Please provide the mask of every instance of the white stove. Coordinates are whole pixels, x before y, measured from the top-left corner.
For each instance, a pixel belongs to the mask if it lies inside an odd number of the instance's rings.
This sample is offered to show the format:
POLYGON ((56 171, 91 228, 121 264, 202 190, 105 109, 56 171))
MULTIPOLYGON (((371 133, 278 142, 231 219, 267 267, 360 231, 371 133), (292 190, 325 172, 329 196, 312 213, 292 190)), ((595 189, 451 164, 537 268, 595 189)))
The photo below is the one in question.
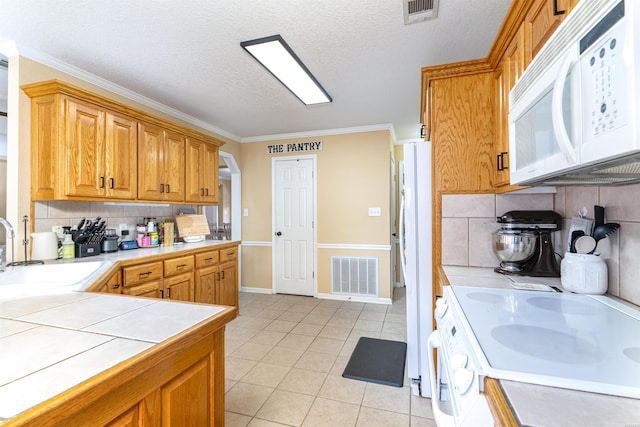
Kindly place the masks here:
POLYGON ((482 395, 482 378, 486 376, 494 378, 640 399, 640 311, 604 296, 593 296, 564 293, 454 286, 444 287, 444 297, 438 301, 435 315, 438 328, 429 344, 439 349, 440 375, 433 393, 442 399, 433 398, 434 413, 444 411, 438 425, 465 425, 465 419, 478 420, 479 416, 491 416, 482 395))

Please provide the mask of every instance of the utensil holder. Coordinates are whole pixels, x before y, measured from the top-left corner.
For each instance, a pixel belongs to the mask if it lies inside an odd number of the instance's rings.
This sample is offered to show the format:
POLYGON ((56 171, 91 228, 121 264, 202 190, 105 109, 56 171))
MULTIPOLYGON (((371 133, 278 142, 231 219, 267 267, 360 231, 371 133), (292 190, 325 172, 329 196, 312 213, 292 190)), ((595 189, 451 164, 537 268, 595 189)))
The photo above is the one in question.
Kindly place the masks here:
POLYGON ((81 244, 76 243, 76 258, 81 258, 100 255, 101 251, 101 243, 79 243, 81 244))

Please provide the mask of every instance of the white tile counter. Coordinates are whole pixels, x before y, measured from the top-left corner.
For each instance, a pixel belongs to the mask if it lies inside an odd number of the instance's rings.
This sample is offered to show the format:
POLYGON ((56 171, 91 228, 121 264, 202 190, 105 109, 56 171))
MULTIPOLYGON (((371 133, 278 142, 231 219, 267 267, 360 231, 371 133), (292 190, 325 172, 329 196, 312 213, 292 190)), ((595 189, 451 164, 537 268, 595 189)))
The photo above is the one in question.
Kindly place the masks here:
MULTIPOLYGON (((523 425, 554 427, 561 427, 578 425, 587 426, 625 426, 640 425, 640 400, 636 399, 599 394, 511 381, 499 380, 502 390, 510 405, 517 420, 523 425)), ((492 268, 485 268, 442 266, 450 285, 457 286, 473 286, 495 288, 512 288, 511 283, 515 281, 521 283, 538 283, 561 288, 559 278, 542 278, 507 276, 494 272, 492 268)))
MULTIPOLYGON (((185 331, 190 328, 225 311, 226 307, 114 295, 78 292, 92 284, 91 279, 56 287, 56 280, 47 279, 51 286, 31 287, 29 292, 16 294, 14 288, 29 287, 28 283, 12 283, 11 268, 5 278, 0 274, 0 424, 82 382, 185 331)), ((95 262, 95 271, 86 276, 92 278, 112 265, 113 255, 103 255, 112 259, 108 261, 99 256, 86 259, 95 262)), ((116 253, 114 257, 148 256, 150 251, 167 248, 153 249, 116 253)), ((37 266, 13 267, 29 269, 37 266)), ((199 244, 189 244, 190 249, 199 244)), ((64 282, 64 276, 56 278, 64 282)), ((55 263, 46 266, 58 267, 55 263)))

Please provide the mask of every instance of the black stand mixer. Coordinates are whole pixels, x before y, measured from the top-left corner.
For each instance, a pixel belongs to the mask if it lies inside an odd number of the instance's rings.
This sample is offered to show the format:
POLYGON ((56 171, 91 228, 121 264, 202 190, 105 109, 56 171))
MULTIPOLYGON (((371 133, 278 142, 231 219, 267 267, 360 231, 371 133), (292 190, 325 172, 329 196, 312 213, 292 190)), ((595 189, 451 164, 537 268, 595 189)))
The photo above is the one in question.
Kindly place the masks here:
POLYGON ((553 232, 561 230, 562 218, 559 214, 553 211, 510 211, 497 218, 497 222, 502 224, 502 229, 494 233, 493 251, 501 262, 500 266, 495 268, 496 272, 504 274, 543 277, 560 277, 560 270, 556 257, 551 236, 553 232))

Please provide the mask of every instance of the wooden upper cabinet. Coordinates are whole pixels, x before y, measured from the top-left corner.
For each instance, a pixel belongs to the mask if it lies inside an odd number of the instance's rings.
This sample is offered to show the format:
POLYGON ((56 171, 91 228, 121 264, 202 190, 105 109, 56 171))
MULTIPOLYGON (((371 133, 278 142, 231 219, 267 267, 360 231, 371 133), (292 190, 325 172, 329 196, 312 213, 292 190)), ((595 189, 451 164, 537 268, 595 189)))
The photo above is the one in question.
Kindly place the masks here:
POLYGON ((138 183, 138 193, 140 198, 148 200, 177 201, 184 201, 185 187, 185 137, 178 133, 166 130, 159 126, 147 123, 139 123, 138 153, 138 168, 139 172, 138 183))
POLYGON ((113 200, 160 201, 185 204, 186 170, 185 142, 188 138, 200 141, 204 147, 198 160, 202 183, 209 183, 208 196, 191 202, 214 205, 217 201, 217 181, 218 149, 224 142, 198 132, 152 116, 107 98, 57 80, 25 85, 21 87, 31 100, 31 200, 69 200, 102 201, 106 198, 113 200))
POLYGON ((188 137, 186 145, 186 201, 203 204, 216 204, 218 201, 218 171, 219 157, 218 146, 188 137))
POLYGON ((529 30, 531 39, 531 55, 528 62, 535 56, 567 15, 578 0, 537 0, 529 11, 525 19, 525 23, 530 26, 529 30))

